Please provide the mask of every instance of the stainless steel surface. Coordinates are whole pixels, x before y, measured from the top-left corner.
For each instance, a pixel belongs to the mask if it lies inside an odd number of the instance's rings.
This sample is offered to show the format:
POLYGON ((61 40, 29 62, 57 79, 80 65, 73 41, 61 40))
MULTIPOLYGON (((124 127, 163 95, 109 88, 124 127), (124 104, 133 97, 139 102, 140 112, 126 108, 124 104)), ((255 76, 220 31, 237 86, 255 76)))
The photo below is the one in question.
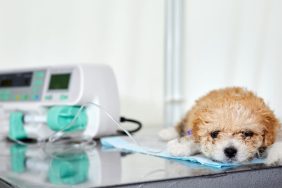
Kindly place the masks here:
MULTIPOLYGON (((33 146, 26 147, 7 142, 1 142, 0 147, 1 152, 0 159, 1 163, 0 170, 0 177, 9 183, 18 187, 28 188, 39 187, 95 187, 119 185, 125 186, 150 182, 173 180, 182 180, 186 178, 192 178, 202 176, 221 176, 230 173, 269 168, 262 165, 258 165, 244 166, 233 169, 214 169, 196 164, 171 160, 135 153, 128 153, 112 149, 106 149, 100 146, 92 147, 86 147, 83 151, 79 146, 68 147, 55 145, 56 147, 32 147, 33 146)), ((154 143, 148 142, 149 138, 156 138, 156 130, 148 130, 148 129, 135 136, 141 144, 145 146, 154 143)))

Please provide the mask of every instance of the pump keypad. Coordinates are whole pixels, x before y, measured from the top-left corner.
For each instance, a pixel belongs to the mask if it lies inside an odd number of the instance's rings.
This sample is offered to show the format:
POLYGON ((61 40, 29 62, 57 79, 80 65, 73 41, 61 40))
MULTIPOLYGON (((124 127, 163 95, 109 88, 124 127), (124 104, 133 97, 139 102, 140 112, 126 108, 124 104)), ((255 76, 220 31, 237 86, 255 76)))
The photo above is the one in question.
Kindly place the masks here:
POLYGON ((6 102, 17 101, 37 101, 41 100, 42 95, 43 91, 44 81, 46 75, 46 71, 44 70, 37 70, 39 71, 30 72, 26 72, 10 73, 0 74, 0 101, 3 102, 8 101, 6 102))

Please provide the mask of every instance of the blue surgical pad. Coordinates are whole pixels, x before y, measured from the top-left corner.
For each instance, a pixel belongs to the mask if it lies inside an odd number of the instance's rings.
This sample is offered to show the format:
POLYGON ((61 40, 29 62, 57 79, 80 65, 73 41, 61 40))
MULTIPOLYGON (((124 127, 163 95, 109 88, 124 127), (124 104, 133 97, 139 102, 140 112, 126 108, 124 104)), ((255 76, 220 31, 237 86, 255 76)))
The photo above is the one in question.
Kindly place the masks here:
POLYGON ((258 164, 262 164, 264 160, 262 159, 254 159, 254 160, 242 163, 225 163, 217 162, 207 158, 201 154, 192 156, 184 157, 179 157, 170 155, 166 150, 162 151, 158 151, 154 148, 140 146, 129 141, 121 137, 107 137, 101 139, 101 144, 105 147, 110 147, 125 150, 127 151, 140 153, 164 158, 180 160, 192 162, 215 168, 227 168, 234 167, 242 165, 258 164))

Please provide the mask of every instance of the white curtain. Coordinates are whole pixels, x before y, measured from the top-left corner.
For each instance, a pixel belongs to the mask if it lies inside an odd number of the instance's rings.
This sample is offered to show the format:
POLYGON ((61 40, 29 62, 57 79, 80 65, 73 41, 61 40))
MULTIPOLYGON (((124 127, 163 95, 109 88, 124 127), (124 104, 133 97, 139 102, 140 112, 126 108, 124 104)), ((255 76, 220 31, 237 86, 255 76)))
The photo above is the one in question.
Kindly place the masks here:
POLYGON ((282 85, 281 87, 282 76, 282 1, 277 0, 185 0, 185 23, 183 56, 185 69, 185 82, 184 86, 185 90, 186 108, 190 108, 195 99, 213 89, 229 86, 242 86, 252 90, 265 99, 278 116, 282 116, 282 85))

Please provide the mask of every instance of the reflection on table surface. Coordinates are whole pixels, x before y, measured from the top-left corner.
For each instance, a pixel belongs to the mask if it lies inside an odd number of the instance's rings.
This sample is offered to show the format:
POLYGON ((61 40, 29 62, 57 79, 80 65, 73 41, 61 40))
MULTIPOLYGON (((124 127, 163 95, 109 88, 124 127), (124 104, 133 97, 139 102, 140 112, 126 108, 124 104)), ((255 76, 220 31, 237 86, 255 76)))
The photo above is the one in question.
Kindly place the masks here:
POLYGON ((5 143, 1 143, 1 161, 0 174, 1 178, 12 184, 14 184, 20 187, 33 187, 41 186, 50 187, 58 185, 64 185, 67 187, 71 185, 76 185, 79 187, 92 187, 98 185, 103 185, 113 183, 119 183, 121 178, 121 153, 113 150, 102 151, 100 147, 96 146, 89 149, 84 149, 73 147, 66 147, 58 148, 58 144, 55 148, 45 148, 41 147, 25 146, 7 142, 5 143))
MULTIPOLYGON (((10 183, 19 187, 29 188, 34 187, 70 187, 92 187, 99 186, 116 185, 141 182, 172 179, 177 178, 198 176, 222 173, 233 171, 247 170, 264 167, 263 165, 247 166, 234 169, 215 169, 188 162, 171 160, 135 153, 127 153, 123 151, 119 151, 114 149, 107 149, 100 146, 98 142, 96 146, 82 147, 61 145, 37 146, 33 145, 25 146, 9 142, 1 142, 0 145, 1 156, 0 175, 2 179, 10 183)), ((145 144, 149 144, 148 139, 151 135, 143 136, 136 137, 145 144)))

